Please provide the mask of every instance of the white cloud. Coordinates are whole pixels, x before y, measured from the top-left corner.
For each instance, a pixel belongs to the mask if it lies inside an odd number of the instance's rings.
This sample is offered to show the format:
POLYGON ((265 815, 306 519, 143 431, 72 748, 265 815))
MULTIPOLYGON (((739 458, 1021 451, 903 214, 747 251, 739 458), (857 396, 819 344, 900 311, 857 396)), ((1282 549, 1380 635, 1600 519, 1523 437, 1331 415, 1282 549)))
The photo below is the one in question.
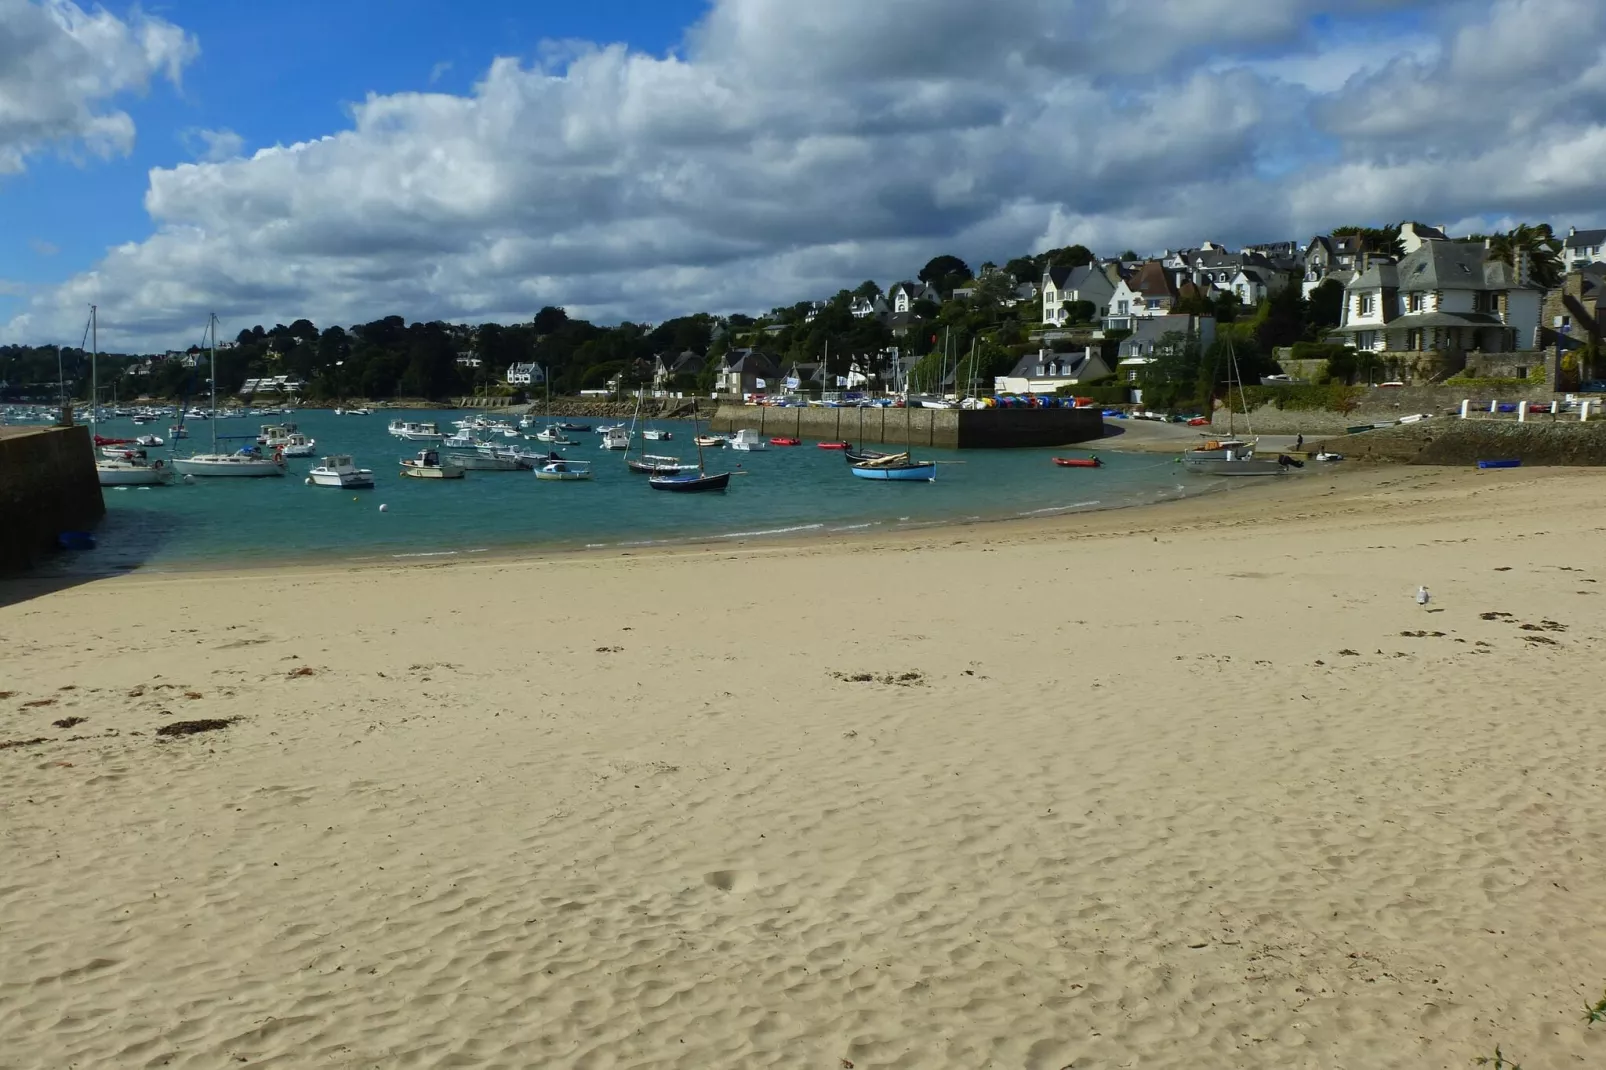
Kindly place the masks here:
POLYGON ((59 247, 53 243, 40 239, 36 238, 30 240, 29 244, 31 249, 38 255, 47 257, 54 256, 59 252, 59 247))
POLYGON ((428 84, 434 85, 452 69, 453 65, 452 61, 439 61, 433 65, 428 77, 428 84))
POLYGON ((109 251, 95 269, 37 296, 0 336, 43 337, 68 328, 84 302, 94 300, 134 345, 187 337, 211 309, 236 326, 308 316, 323 325, 400 313, 411 318, 516 319, 550 302, 599 319, 656 318, 692 310, 749 310, 830 293, 870 276, 887 283, 947 250, 977 261, 1076 240, 1107 252, 1199 241, 1298 238, 1339 222, 1564 214, 1557 224, 1600 218, 1606 170, 1606 30, 1599 0, 1371 0, 1324 25, 1325 0, 991 0, 812 0, 717 0, 680 50, 663 57, 573 42, 547 44, 534 64, 498 58, 469 93, 374 94, 353 109, 351 127, 314 141, 151 171, 145 202, 155 233, 109 251))
POLYGON ((181 140, 198 159, 208 162, 220 162, 239 156, 244 148, 244 140, 242 136, 230 129, 193 129, 185 132, 181 140))
POLYGON ((29 157, 50 148, 71 152, 77 145, 102 158, 129 152, 136 132, 130 115, 108 105, 112 99, 130 92, 144 92, 153 77, 164 77, 177 85, 183 67, 199 52, 195 40, 174 24, 134 9, 125 21, 99 7, 87 12, 70 0, 0 0, 0 175, 23 171, 29 157))

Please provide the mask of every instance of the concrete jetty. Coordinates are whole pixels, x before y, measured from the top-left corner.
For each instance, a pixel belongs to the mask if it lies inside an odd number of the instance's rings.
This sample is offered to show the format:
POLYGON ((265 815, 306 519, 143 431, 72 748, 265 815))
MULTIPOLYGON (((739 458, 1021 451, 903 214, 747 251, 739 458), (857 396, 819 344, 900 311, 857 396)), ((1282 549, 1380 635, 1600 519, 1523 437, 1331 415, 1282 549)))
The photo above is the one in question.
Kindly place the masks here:
POLYGON ((60 532, 91 530, 106 513, 96 470, 93 446, 87 427, 0 427, 0 573, 27 568, 52 549, 60 532))

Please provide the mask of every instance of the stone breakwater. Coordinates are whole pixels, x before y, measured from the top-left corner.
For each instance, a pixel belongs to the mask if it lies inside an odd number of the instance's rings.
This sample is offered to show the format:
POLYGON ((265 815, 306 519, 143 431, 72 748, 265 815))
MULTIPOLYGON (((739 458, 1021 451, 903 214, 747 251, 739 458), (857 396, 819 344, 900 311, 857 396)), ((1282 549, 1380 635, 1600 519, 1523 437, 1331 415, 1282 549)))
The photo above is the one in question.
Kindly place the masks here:
POLYGON ((1323 449, 1343 454, 1350 461, 1464 466, 1488 459, 1518 459, 1528 466, 1606 466, 1606 422, 1548 422, 1548 417, 1538 417, 1524 424, 1509 420, 1441 418, 1306 444, 1313 453, 1323 449))
POLYGON ((59 532, 92 529, 105 512, 88 428, 80 426, 68 428, 0 429, 0 573, 28 567, 53 548, 59 532))

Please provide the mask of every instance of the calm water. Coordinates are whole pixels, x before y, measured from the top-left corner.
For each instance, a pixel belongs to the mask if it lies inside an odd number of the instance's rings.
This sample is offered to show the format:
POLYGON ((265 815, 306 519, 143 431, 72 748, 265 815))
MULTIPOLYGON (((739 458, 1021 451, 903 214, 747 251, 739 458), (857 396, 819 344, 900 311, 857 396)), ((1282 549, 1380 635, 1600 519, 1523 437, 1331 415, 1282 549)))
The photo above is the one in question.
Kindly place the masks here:
MULTIPOLYGON (((305 474, 317 459, 291 459, 288 479, 201 479, 160 489, 106 488, 108 515, 99 532, 99 549, 74 555, 66 568, 97 571, 144 567, 205 567, 301 561, 353 561, 526 548, 606 548, 697 540, 898 529, 944 522, 997 519, 1128 506, 1211 489, 1215 481, 1185 475, 1171 457, 1100 452, 1105 468, 1064 470, 1049 462, 1054 453, 1086 454, 1076 450, 967 451, 919 450, 916 455, 944 461, 936 483, 872 482, 851 477, 840 453, 805 446, 754 453, 708 450, 708 470, 742 472, 726 494, 680 495, 653 491, 644 477, 626 471, 621 453, 600 450, 596 433, 575 433, 565 455, 594 462, 591 482, 556 483, 537 480, 528 472, 469 472, 463 480, 435 481, 400 477, 397 462, 420 448, 387 434, 391 418, 434 420, 447 430, 462 411, 385 412, 359 418, 308 409, 283 418, 263 417, 219 421, 219 435, 254 435, 261 422, 289 419, 317 441, 319 454, 349 453, 376 473, 375 490, 349 491, 304 485, 305 474)), ((667 422, 674 441, 649 443, 649 451, 696 460, 691 423, 667 422)), ((114 438, 167 429, 118 421, 101 424, 100 433, 114 438)), ((199 420, 180 453, 204 452, 210 445, 211 426, 199 420)))

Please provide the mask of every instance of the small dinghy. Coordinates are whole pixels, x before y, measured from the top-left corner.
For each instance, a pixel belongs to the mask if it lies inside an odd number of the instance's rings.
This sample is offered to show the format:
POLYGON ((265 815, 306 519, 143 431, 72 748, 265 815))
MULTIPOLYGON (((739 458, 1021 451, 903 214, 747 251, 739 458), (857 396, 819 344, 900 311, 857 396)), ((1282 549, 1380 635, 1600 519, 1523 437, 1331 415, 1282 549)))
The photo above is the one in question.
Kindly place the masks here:
POLYGON ((1056 466, 1080 468, 1097 468, 1102 467, 1102 462, 1098 457, 1084 458, 1076 458, 1054 457, 1053 462, 1056 466))

